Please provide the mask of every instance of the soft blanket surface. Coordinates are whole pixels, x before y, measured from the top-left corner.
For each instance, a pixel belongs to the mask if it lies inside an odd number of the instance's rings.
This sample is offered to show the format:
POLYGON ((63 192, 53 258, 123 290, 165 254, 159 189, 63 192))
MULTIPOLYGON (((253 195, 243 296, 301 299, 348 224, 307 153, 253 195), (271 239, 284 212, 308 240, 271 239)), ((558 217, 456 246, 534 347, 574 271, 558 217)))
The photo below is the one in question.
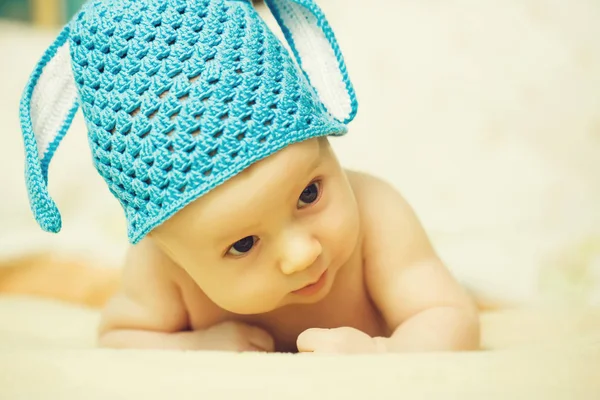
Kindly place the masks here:
POLYGON ((245 398, 291 399, 335 399, 339 398, 414 399, 433 398, 448 399, 598 399, 600 384, 598 372, 600 365, 600 310, 588 309, 553 311, 536 309, 495 312, 482 315, 484 350, 472 353, 369 355, 352 356, 160 351, 117 351, 95 348, 94 336, 98 315, 96 311, 56 302, 31 298, 0 296, 0 399, 62 399, 222 399, 245 398))

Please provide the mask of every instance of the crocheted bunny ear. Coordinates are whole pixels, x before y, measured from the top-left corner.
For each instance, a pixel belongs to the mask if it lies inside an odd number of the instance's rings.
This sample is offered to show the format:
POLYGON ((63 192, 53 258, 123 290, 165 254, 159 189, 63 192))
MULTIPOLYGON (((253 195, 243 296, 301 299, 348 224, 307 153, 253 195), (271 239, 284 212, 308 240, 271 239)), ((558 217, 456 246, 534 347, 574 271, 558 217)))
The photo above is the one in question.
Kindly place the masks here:
POLYGON ((50 232, 58 232, 61 228, 61 217, 55 203, 48 193, 48 170, 49 164, 57 147, 69 128, 78 108, 77 92, 71 66, 68 40, 70 27, 66 26, 46 51, 38 62, 25 88, 20 104, 20 119, 24 143, 26 164, 25 169, 25 175, 30 205, 35 218, 43 229, 50 232))
POLYGON ((350 80, 342 54, 332 29, 322 11, 313 0, 264 0, 268 6, 282 30, 285 37, 292 50, 297 61, 328 111, 338 120, 347 123, 354 119, 358 106, 354 89, 350 80))

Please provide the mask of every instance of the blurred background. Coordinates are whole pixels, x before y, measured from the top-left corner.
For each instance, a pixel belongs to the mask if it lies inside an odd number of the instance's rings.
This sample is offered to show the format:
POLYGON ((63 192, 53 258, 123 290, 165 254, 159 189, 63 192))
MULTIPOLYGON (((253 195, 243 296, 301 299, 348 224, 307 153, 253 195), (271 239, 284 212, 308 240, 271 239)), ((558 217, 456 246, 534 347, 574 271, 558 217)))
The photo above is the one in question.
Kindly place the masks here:
POLYGON ((14 20, 33 24, 37 26, 54 27, 64 22, 74 15, 86 0, 0 0, 0 18, 14 20))
MULTIPOLYGON (((600 26, 600 2, 593 0, 514 0, 473 2, 464 0, 319 0, 343 50, 360 101, 359 112, 346 137, 331 140, 344 165, 382 176, 402 192, 418 213, 440 255, 462 283, 483 296, 512 303, 578 306, 600 304, 600 26)), ((92 167, 83 121, 79 114, 49 167, 50 192, 63 216, 63 230, 58 236, 40 231, 30 212, 23 177, 23 149, 18 118, 19 98, 31 71, 60 28, 81 5, 83 0, 0 0, 0 268, 47 253, 80 263, 119 268, 127 243, 122 212, 92 167)), ((256 3, 264 17, 277 34, 281 34, 267 9, 256 3)))

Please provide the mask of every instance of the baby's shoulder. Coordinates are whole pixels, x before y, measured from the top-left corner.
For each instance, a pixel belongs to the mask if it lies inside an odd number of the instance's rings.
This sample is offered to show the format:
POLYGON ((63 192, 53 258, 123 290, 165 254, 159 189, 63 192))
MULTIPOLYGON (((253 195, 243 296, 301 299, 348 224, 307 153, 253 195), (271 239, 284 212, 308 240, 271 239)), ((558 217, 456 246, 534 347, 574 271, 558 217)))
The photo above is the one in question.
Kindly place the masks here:
POLYGON ((350 170, 346 170, 347 177, 352 188, 360 210, 369 210, 373 213, 379 204, 387 206, 397 204, 398 200, 403 200, 401 195, 397 189, 388 182, 380 178, 370 174, 362 172, 350 170))
POLYGON ((146 237, 135 245, 130 245, 127 252, 125 267, 125 274, 129 273, 135 276, 142 275, 155 281, 161 281, 166 284, 180 286, 183 278, 181 269, 150 237, 146 237))
MULTIPOLYGON (((363 228, 369 233, 374 234, 378 232, 383 232, 381 228, 392 224, 394 225, 401 221, 411 221, 413 219, 413 210, 401 193, 390 183, 380 178, 370 174, 361 172, 347 170, 346 172, 350 183, 353 189, 357 203, 363 228)), ((408 224, 407 228, 412 226, 417 227, 413 224, 408 224)))
POLYGON ((208 298, 183 267, 178 264, 149 237, 143 239, 136 245, 130 247, 124 275, 124 282, 133 292, 146 292, 146 297, 153 298, 155 304, 162 303, 171 310, 179 310, 187 319, 189 325, 195 327, 204 327, 224 320, 228 313, 222 310, 208 298))

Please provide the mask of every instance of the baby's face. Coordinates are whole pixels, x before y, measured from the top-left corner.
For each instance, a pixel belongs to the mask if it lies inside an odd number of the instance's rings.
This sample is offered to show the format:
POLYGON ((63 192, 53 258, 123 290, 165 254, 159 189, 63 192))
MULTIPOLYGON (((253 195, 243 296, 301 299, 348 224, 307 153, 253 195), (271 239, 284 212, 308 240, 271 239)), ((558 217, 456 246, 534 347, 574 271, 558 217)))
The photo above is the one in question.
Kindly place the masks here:
POLYGON ((190 276, 211 300, 223 309, 240 314, 254 314, 268 312, 285 305, 317 302, 327 295, 338 270, 349 258, 354 250, 359 236, 359 217, 353 191, 327 140, 323 139, 312 139, 291 146, 260 162, 185 208, 154 231, 151 236, 190 276), (299 292, 298 290, 318 281, 318 283, 299 292))

